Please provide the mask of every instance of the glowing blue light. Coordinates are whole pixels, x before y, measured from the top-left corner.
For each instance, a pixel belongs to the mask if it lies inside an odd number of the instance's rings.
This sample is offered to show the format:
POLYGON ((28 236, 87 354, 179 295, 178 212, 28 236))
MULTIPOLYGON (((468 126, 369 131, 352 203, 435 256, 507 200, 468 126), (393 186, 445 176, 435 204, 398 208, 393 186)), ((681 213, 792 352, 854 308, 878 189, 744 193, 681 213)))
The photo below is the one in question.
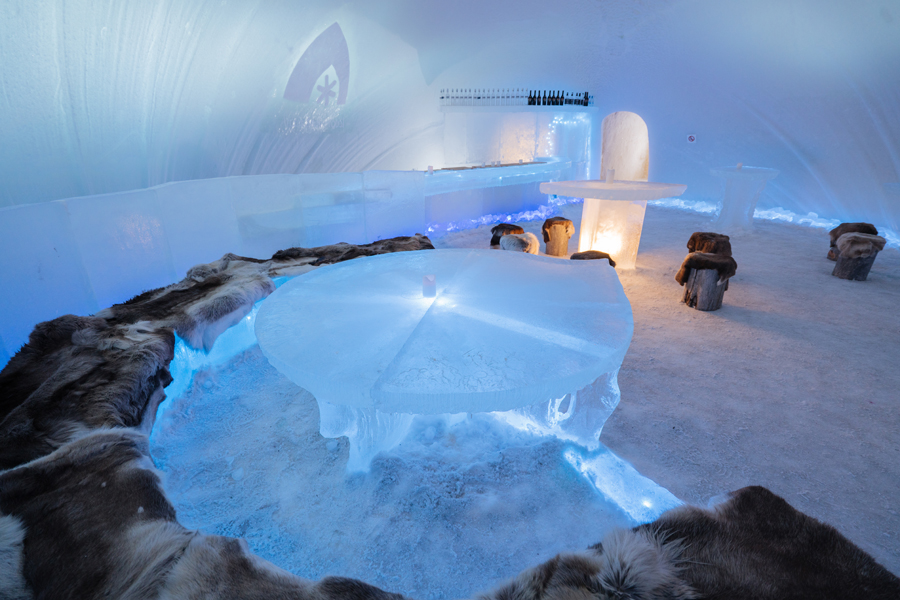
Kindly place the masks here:
POLYGON ((597 491, 616 504, 637 524, 647 523, 655 520, 664 512, 684 504, 667 490, 639 473, 634 467, 601 445, 597 451, 586 453, 575 448, 570 448, 564 451, 564 458, 590 482, 597 491))

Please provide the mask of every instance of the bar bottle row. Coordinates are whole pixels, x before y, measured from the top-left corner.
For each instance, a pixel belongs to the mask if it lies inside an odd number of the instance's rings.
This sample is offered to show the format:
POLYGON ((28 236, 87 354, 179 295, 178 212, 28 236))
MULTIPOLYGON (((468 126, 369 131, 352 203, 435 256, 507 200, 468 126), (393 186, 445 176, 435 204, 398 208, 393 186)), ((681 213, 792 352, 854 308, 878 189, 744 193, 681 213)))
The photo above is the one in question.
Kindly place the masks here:
POLYGON ((586 92, 582 93, 568 92, 561 90, 527 90, 523 88, 491 89, 441 89, 440 94, 440 106, 561 106, 565 105, 586 106, 594 106, 594 97, 586 92))

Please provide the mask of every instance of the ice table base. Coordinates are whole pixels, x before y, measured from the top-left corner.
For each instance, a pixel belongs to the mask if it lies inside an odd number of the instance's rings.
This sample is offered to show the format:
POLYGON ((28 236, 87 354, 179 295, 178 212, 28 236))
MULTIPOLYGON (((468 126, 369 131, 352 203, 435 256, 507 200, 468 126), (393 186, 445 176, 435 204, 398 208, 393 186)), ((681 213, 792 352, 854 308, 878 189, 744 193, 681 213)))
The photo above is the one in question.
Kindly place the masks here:
MULTIPOLYGON (((511 410, 491 413, 493 417, 518 429, 539 435, 550 435, 576 443, 592 452, 600 447, 599 438, 604 424, 619 403, 620 396, 616 372, 605 374, 580 390, 562 397, 511 410)), ((347 470, 353 472, 367 470, 373 458, 380 452, 390 450, 405 438, 416 415, 408 413, 388 413, 372 408, 359 408, 332 404, 317 398, 320 415, 320 432, 325 438, 347 437, 350 444, 347 470)), ((446 414, 445 418, 449 421, 456 415, 446 414)))
POLYGON ((634 269, 638 250, 647 201, 661 198, 679 196, 686 190, 686 186, 681 184, 629 181, 616 181, 611 178, 606 181, 595 180, 551 182, 541 184, 540 189, 543 193, 584 199, 583 211, 578 248, 579 252, 594 250, 605 252, 613 258, 617 269, 634 269))

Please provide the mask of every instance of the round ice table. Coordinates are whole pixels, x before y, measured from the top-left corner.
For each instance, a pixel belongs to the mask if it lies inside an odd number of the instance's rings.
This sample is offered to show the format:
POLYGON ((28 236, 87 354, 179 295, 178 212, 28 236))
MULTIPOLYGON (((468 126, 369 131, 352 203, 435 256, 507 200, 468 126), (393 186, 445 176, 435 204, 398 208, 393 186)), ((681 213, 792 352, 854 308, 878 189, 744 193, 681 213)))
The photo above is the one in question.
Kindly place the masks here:
POLYGON ((540 184, 541 193, 580 198, 584 201, 578 248, 579 252, 589 250, 600 250, 611 255, 619 269, 633 269, 635 266, 647 201, 670 197, 680 196, 686 189, 687 185, 652 182, 586 180, 578 181, 545 182, 540 184))
POLYGON ((758 199, 768 180, 776 177, 780 172, 774 169, 739 165, 734 167, 723 167, 711 169, 711 174, 726 179, 725 191, 720 212, 715 222, 716 226, 723 231, 739 230, 752 228, 753 217, 758 199))
POLYGON ((256 333, 263 353, 274 367, 315 396, 320 407, 320 431, 324 437, 347 436, 350 440, 349 470, 366 470, 374 454, 403 440, 414 415, 493 412, 514 425, 550 433, 595 449, 600 428, 619 400, 616 374, 632 338, 633 322, 630 305, 614 270, 604 261, 571 261, 496 250, 453 250, 404 252, 365 257, 320 268, 285 283, 262 303, 256 321, 256 333), (423 296, 423 276, 436 276, 436 298, 423 296))

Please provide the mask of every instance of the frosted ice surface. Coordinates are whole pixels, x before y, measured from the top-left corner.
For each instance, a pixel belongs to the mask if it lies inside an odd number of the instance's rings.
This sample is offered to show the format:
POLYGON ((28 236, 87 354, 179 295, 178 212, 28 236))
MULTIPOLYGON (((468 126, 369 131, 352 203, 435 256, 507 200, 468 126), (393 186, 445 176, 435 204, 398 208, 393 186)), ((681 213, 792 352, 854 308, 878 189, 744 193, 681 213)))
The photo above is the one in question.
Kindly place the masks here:
POLYGON ((427 228, 425 213, 424 190, 425 173, 420 171, 366 171, 362 173, 365 201, 365 219, 367 239, 373 240, 416 233, 424 233, 427 228))
POLYGON ((634 467, 604 447, 599 445, 593 452, 583 453, 571 447, 564 452, 564 458, 590 481, 599 492, 616 504, 637 523, 646 523, 655 520, 664 512, 682 505, 681 501, 664 488, 637 472, 634 467))
POLYGON ((746 229, 751 228, 756 205, 767 181, 777 176, 779 171, 767 168, 741 166, 710 169, 711 174, 726 179, 725 190, 720 212, 715 222, 716 226, 723 231, 746 229))
POLYGON ((106 307, 123 301, 146 290, 168 285, 177 279, 156 201, 156 189, 138 191, 68 199, 66 205, 77 244, 99 306, 106 307))
POLYGON ((371 456, 403 438, 397 430, 408 425, 408 418, 386 418, 387 414, 443 414, 524 410, 519 420, 551 431, 573 426, 571 437, 589 445, 619 398, 616 385, 597 385, 604 393, 581 392, 609 373, 614 378, 630 343, 633 327, 630 305, 614 271, 603 261, 571 261, 491 250, 433 250, 366 257, 318 269, 286 283, 262 303, 255 329, 261 347, 272 365, 315 396, 323 408, 322 431, 351 437, 351 467, 365 468, 371 456), (576 416, 578 407, 593 412, 595 404, 603 417, 588 434, 576 416), (422 277, 436 275, 437 298, 423 298, 422 277), (558 401, 555 416, 548 416, 549 403, 558 401))
POLYGON ((76 236, 71 229, 65 203, 53 202, 0 209, 0 281, 4 282, 0 289, 0 336, 5 341, 7 353, 11 356, 27 341, 34 324, 66 314, 92 314, 99 308, 77 246, 76 236))
POLYGON ((211 262, 230 252, 237 253, 243 252, 237 221, 232 206, 231 186, 226 178, 186 181, 155 187, 157 206, 170 250, 177 278, 183 277, 187 270, 198 264, 211 262))
POLYGON ((663 198, 679 196, 686 190, 687 186, 682 184, 659 183, 655 182, 621 181, 610 182, 598 180, 589 180, 585 181, 566 181, 542 183, 540 187, 542 193, 581 198, 592 198, 608 200, 637 201, 647 201, 663 198))
MULTIPOLYGON (((173 399, 182 396, 189 388, 195 373, 225 364, 235 356, 257 344, 254 327, 261 301, 256 303, 249 313, 218 336, 209 352, 193 348, 177 335, 173 359, 170 364, 170 370, 173 380, 165 389, 166 396, 173 399)), ((162 403, 158 409, 157 420, 171 407, 171 403, 162 403)), ((159 426, 153 430, 152 436, 159 433, 159 426)))

